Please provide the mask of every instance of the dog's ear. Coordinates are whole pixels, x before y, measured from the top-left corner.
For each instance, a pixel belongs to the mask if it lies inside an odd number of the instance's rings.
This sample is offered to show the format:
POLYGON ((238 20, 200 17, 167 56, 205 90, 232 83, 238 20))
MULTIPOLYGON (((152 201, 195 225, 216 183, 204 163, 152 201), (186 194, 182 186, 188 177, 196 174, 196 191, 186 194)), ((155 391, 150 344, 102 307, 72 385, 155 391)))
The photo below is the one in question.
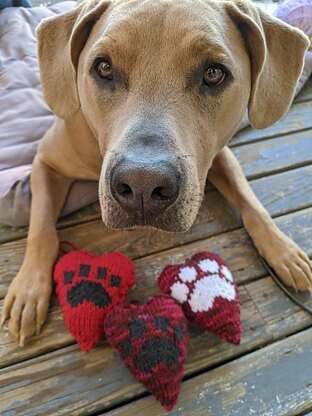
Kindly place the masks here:
POLYGON ((74 115, 80 107, 76 81, 76 74, 78 62, 80 54, 95 23, 109 5, 108 1, 104 0, 85 0, 69 11, 51 18, 46 19, 37 27, 38 49, 38 56, 41 80, 44 95, 48 104, 55 114, 61 118, 65 119, 74 115))
POLYGON ((245 42, 251 61, 251 92, 248 109, 250 123, 252 127, 260 129, 270 126, 281 118, 288 110, 294 96, 296 85, 302 71, 305 51, 309 45, 309 40, 301 31, 262 11, 250 2, 233 0, 226 3, 227 12, 240 31, 245 42))

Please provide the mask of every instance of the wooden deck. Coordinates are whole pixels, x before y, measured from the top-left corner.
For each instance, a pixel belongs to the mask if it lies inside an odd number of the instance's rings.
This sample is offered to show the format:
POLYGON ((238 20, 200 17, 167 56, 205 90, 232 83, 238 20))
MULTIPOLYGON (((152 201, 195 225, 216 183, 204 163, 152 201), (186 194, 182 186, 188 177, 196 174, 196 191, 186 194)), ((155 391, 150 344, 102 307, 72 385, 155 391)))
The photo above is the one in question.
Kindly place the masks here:
MULTIPOLYGON (((133 298, 143 299, 157 291, 154 281, 165 264, 179 261, 198 250, 208 249, 220 253, 231 268, 240 288, 244 334, 239 347, 220 342, 216 337, 192 326, 186 370, 178 405, 169 415, 198 416, 253 416, 312 415, 312 318, 287 299, 266 274, 237 214, 217 192, 208 186, 207 195, 194 226, 188 233, 181 235, 170 235, 158 232, 107 232, 100 219, 99 209, 96 204, 59 222, 60 238, 70 240, 78 246, 98 252, 120 249, 135 260, 139 282, 131 294, 133 298)), ((42 333, 24 348, 19 348, 7 333, 0 331, 0 415, 56 415, 159 416, 167 414, 123 366, 115 352, 104 342, 88 354, 81 352, 64 326, 57 302, 54 298, 48 321, 42 333)), ((275 219, 276 223, 312 256, 312 82, 311 80, 285 118, 274 126, 262 131, 246 130, 235 138, 231 145, 257 195, 275 219)), ((26 229, 13 229, 4 226, 0 230, 0 298, 4 297, 9 283, 20 267, 24 253, 26 229)), ((312 304, 306 295, 301 298, 312 304)))

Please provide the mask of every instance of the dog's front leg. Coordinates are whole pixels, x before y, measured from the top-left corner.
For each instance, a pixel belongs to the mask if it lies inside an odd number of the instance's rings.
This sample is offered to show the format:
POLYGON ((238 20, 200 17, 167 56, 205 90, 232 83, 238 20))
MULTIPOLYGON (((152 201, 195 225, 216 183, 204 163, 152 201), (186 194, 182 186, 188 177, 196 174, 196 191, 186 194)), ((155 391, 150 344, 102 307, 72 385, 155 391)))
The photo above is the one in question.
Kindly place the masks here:
POLYGON ((236 158, 229 148, 225 147, 215 158, 208 175, 208 178, 211 182, 240 212, 246 230, 252 239, 259 252, 287 285, 292 287, 296 290, 308 290, 312 293, 312 273, 310 261, 308 257, 295 243, 279 230, 270 216, 263 206, 258 200, 249 185, 236 158))
POLYGON ((24 345, 25 339, 39 332, 46 318, 52 289, 52 268, 58 252, 58 239, 55 225, 57 217, 66 197, 71 181, 65 178, 47 166, 37 155, 33 164, 31 176, 31 183, 32 197, 30 223, 25 256, 21 269, 10 285, 4 301, 1 321, 2 325, 7 319, 10 332, 19 340, 20 346, 24 345))

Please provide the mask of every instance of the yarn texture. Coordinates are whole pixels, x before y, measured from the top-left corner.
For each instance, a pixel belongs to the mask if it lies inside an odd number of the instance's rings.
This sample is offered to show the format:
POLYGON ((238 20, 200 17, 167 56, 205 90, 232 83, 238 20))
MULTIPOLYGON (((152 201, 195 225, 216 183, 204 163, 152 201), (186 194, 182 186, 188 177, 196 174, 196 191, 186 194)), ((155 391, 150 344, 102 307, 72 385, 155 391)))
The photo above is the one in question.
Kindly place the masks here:
POLYGON ((86 352, 96 345, 103 335, 103 321, 106 315, 112 308, 121 303, 125 302, 126 296, 129 290, 135 283, 135 271, 133 262, 126 256, 118 252, 114 252, 98 256, 86 251, 80 250, 74 250, 62 256, 56 264, 54 270, 54 280, 56 284, 56 289, 66 326, 76 340, 82 350, 86 352))
POLYGON ((160 275, 158 282, 161 292, 171 296, 180 303, 187 317, 203 328, 216 334, 223 340, 230 342, 236 345, 240 343, 241 332, 240 309, 239 295, 237 286, 230 271, 219 256, 213 253, 207 252, 196 253, 191 259, 188 259, 183 264, 170 265, 165 268, 160 275))
POLYGON ((169 296, 159 295, 153 297, 142 305, 131 304, 127 306, 118 306, 108 313, 104 322, 104 329, 107 340, 119 353, 122 360, 135 377, 139 381, 152 393, 165 409, 171 410, 177 402, 184 369, 184 363, 186 356, 188 338, 187 321, 180 306, 169 296))

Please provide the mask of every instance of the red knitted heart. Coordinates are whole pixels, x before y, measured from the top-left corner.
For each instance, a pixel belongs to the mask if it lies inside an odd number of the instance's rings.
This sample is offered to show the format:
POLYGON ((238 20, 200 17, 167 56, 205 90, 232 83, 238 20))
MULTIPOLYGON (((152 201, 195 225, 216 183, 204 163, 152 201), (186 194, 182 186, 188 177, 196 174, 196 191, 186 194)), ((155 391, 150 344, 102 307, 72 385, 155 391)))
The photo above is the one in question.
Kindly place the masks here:
POLYGON ((107 316, 104 322, 105 334, 109 343, 118 350, 121 358, 132 373, 157 399, 168 411, 174 407, 178 398, 183 372, 188 340, 187 322, 181 308, 171 297, 159 295, 152 298, 142 306, 134 304, 127 306, 119 306, 113 309, 107 316))
POLYGON ((194 255, 190 260, 188 259, 182 264, 170 265, 165 268, 161 274, 158 281, 161 291, 166 294, 170 295, 180 303, 187 317, 205 329, 215 333, 222 339, 237 345, 240 343, 241 331, 239 293, 231 273, 219 256, 213 253, 206 252, 202 252, 194 255))
POLYGON ((89 351, 100 339, 103 334, 103 320, 107 313, 115 306, 125 301, 126 296, 130 288, 135 282, 135 272, 133 262, 126 256, 118 252, 114 252, 98 256, 86 251, 78 250, 73 250, 62 257, 55 266, 54 271, 54 279, 56 283, 56 290, 63 314, 65 323, 68 329, 74 337, 83 351, 89 351))

